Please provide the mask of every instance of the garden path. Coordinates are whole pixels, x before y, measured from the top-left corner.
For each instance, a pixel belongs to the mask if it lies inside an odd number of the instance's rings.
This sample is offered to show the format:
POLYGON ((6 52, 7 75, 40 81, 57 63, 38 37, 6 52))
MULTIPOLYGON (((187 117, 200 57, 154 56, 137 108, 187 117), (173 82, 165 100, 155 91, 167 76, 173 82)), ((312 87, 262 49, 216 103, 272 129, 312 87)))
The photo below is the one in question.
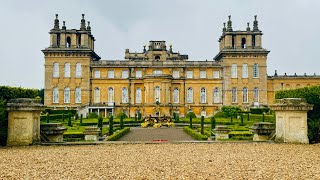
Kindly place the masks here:
POLYGON ((155 128, 151 127, 147 128, 133 127, 134 128, 130 128, 130 132, 126 135, 119 139, 119 141, 191 141, 194 139, 184 132, 182 128, 174 127, 166 128, 168 127, 155 128))

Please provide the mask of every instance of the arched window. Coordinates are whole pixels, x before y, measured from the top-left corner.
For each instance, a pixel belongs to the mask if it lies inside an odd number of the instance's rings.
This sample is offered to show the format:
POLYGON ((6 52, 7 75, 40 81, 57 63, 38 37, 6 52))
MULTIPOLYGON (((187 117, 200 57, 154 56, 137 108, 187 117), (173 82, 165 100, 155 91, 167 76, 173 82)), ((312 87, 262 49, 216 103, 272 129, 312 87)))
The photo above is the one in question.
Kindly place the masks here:
POLYGON ((160 87, 158 86, 156 86, 154 92, 155 102, 160 102, 160 87))
POLYGON ((122 103, 128 103, 128 89, 125 87, 123 87, 122 90, 122 103))
POLYGON ((241 46, 242 48, 246 48, 247 47, 246 44, 246 39, 244 38, 242 38, 241 42, 241 46))
POLYGON ((53 66, 53 77, 56 77, 54 78, 59 77, 59 63, 54 63, 53 66))
POLYGON ((256 87, 254 89, 254 102, 259 102, 259 89, 260 88, 256 87))
POLYGON ((237 101, 237 88, 233 87, 235 88, 232 88, 232 103, 236 103, 237 101))
POLYGON ((100 103, 100 90, 97 86, 94 90, 94 103, 100 103))
POLYGON ((82 70, 81 63, 77 63, 76 66, 76 77, 78 78, 82 77, 82 70))
POLYGON ((231 78, 237 78, 237 64, 232 64, 231 71, 231 78))
POLYGON ((205 88, 201 88, 200 93, 200 103, 206 103, 206 89, 205 88))
POLYGON ((259 76, 259 68, 257 63, 255 63, 253 67, 253 76, 254 78, 258 78, 259 76))
POLYGON ((66 40, 66 46, 67 48, 71 47, 71 37, 69 35, 66 40))
POLYGON ((242 78, 248 78, 248 64, 243 64, 242 67, 242 78))
POLYGON ((64 103, 70 103, 70 88, 66 87, 64 90, 64 103))
POLYGON ((247 103, 248 101, 248 89, 249 88, 245 87, 243 89, 242 95, 243 103, 247 103))
POLYGON ((81 88, 79 87, 78 86, 75 90, 75 103, 81 103, 81 98, 82 100, 81 95, 81 88))
POLYGON ((108 90, 108 102, 114 102, 114 89, 111 87, 109 87, 108 90))
POLYGON ((142 92, 141 88, 137 88, 136 91, 136 103, 142 103, 142 92))
POLYGON ((156 59, 157 61, 160 60, 160 56, 158 55, 156 55, 155 57, 155 61, 156 59))
POLYGON ((187 91, 187 102, 189 103, 193 103, 193 90, 190 86, 187 91))
POLYGON ((64 70, 64 77, 70 77, 70 63, 65 63, 64 70))
POLYGON ((59 103, 59 91, 57 87, 54 87, 53 90, 53 103, 59 103))
POLYGON ((178 88, 174 88, 173 93, 173 103, 179 103, 179 89, 178 88))
POLYGON ((215 103, 220 103, 220 96, 219 89, 217 86, 214 90, 213 94, 214 98, 213 96, 214 102, 215 103))

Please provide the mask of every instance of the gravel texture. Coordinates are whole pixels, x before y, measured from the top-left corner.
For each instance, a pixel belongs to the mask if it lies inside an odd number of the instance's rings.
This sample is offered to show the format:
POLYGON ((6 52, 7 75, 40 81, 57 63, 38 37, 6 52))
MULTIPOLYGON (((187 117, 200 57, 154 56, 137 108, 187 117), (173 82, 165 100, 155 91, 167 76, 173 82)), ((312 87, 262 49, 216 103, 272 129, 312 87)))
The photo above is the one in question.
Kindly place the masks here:
POLYGON ((0 179, 320 179, 320 145, 300 145, 278 144, 256 143, 217 143, 211 144, 189 143, 179 144, 162 143, 158 144, 113 144, 78 146, 46 146, 12 147, 0 148, 0 179))
POLYGON ((171 127, 169 128, 165 127, 157 128, 149 127, 151 128, 130 128, 130 132, 126 135, 122 137, 119 141, 155 141, 159 140, 170 141, 191 141, 193 140, 191 136, 184 132, 182 128, 171 127))

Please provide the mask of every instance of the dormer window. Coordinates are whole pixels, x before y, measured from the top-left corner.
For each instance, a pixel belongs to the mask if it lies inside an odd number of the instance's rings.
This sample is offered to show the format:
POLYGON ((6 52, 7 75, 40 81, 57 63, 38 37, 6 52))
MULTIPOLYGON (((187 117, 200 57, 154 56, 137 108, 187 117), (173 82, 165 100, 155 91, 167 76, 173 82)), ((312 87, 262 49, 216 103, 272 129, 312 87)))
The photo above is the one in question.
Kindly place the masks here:
POLYGON ((155 42, 154 44, 154 48, 157 49, 161 49, 161 45, 160 42, 155 42))

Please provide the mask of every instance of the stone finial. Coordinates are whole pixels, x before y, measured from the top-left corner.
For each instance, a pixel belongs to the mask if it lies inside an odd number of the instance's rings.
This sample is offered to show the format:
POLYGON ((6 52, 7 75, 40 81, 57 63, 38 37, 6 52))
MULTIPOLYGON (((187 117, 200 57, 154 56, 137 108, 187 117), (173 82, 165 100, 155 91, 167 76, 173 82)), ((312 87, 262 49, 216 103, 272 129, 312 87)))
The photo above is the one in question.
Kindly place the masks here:
POLYGON ((91 32, 90 20, 89 22, 88 20, 87 31, 91 32))
POLYGON ((146 50, 146 45, 144 45, 143 47, 143 51, 145 54, 146 50))
POLYGON ((171 43, 170 46, 169 52, 172 53, 173 52, 172 45, 171 43))
POLYGON ((228 16, 229 19, 227 23, 227 31, 230 31, 228 32, 233 31, 232 26, 231 15, 228 16))
POLYGON ((260 31, 258 27, 257 15, 254 16, 255 19, 253 23, 253 31, 260 31))
POLYGON ((54 26, 53 30, 60 30, 59 23, 58 14, 55 15, 56 17, 54 21, 54 26))
POLYGON ((250 29, 250 24, 251 23, 247 22, 247 27, 246 29, 249 33, 250 29))
POLYGON ((226 23, 224 21, 223 26, 223 27, 222 31, 225 32, 226 30, 226 23))
POLYGON ((81 25, 80 30, 85 31, 86 30, 85 19, 84 18, 85 14, 82 14, 81 25))
POLYGON ((274 76, 278 76, 277 71, 276 69, 275 72, 274 76))
POLYGON ((63 23, 62 30, 66 30, 65 21, 63 21, 63 23))

